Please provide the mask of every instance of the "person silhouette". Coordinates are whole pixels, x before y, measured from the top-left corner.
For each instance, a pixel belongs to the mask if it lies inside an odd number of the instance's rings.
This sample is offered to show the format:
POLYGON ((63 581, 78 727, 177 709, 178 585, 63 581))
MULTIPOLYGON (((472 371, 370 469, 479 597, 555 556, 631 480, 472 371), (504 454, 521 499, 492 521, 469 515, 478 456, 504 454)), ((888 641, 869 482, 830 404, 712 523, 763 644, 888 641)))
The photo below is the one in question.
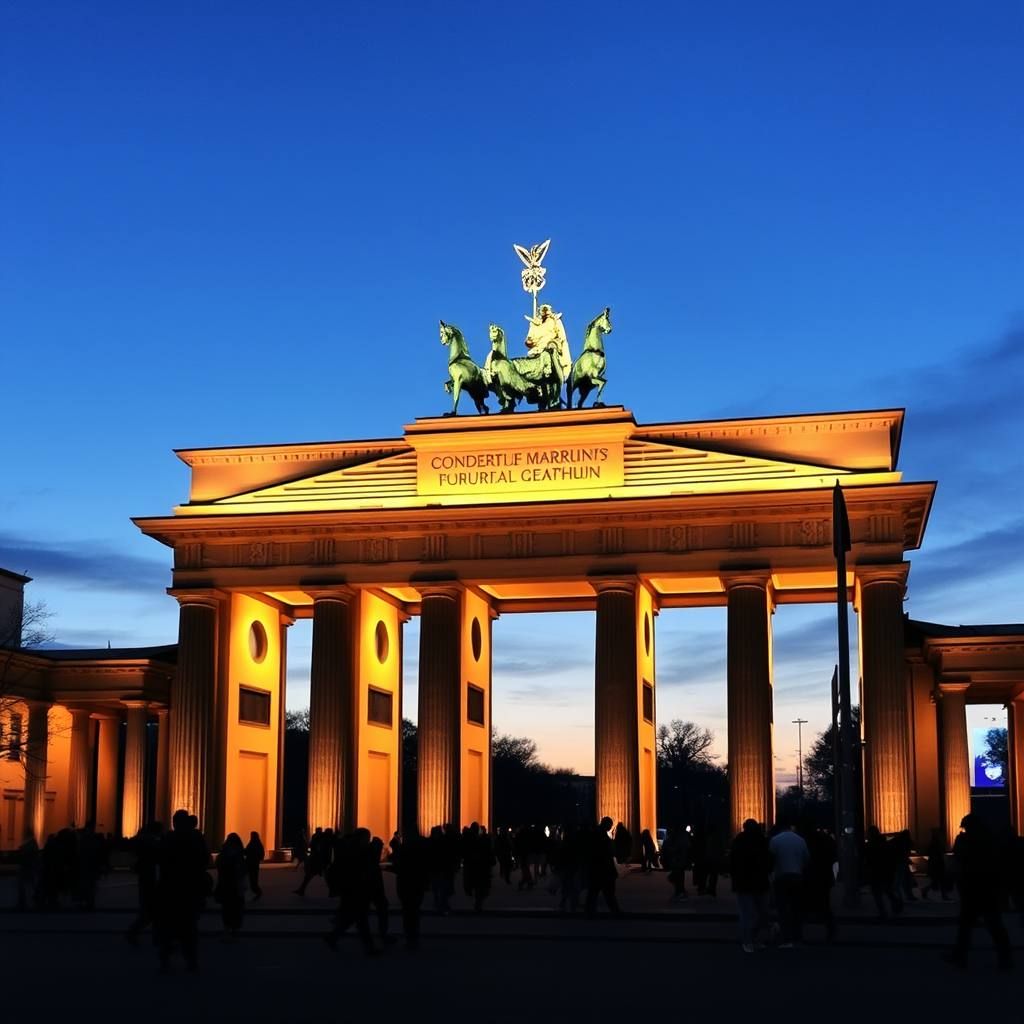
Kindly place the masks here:
POLYGON ((769 875, 771 860, 768 844, 761 826, 755 819, 747 819, 733 841, 729 856, 729 867, 733 892, 736 894, 741 946, 745 953, 754 953, 759 933, 767 920, 766 904, 770 885, 769 875))
POLYGON ((167 970, 175 942, 179 945, 188 970, 198 970, 198 919, 212 883, 207 871, 209 855, 204 838, 196 826, 196 818, 181 808, 172 817, 172 830, 162 839, 160 848, 156 927, 161 968, 167 970))
POLYGON ((126 933, 126 939, 136 945, 141 932, 155 920, 157 908, 158 873, 162 827, 161 822, 151 822, 144 826, 132 841, 132 845, 135 856, 135 869, 138 879, 138 913, 126 933))
POLYGON ((260 867, 265 854, 265 850, 257 831, 251 831, 249 841, 244 850, 244 855, 249 887, 256 900, 262 896, 262 890, 259 884, 260 867))
POLYGON ((245 892, 248 877, 246 849, 237 833, 229 833, 216 860, 217 883, 214 892, 215 899, 220 903, 222 920, 225 932, 225 938, 229 941, 237 940, 243 922, 245 892))
POLYGON ((406 948, 410 951, 417 949, 419 944, 421 907, 425 892, 430 882, 430 853, 428 841, 415 832, 393 850, 392 867, 396 876, 396 890, 402 910, 403 931, 406 948))
POLYGON ((587 890, 585 904, 585 910, 588 917, 594 917, 598 895, 602 895, 610 911, 615 916, 621 916, 622 912, 617 901, 616 886, 618 875, 613 844, 609 834, 613 824, 612 819, 606 816, 592 829, 587 851, 587 890))
POLYGON ((999 968, 1008 969, 1012 966, 1012 954, 1008 934, 1001 915, 1001 883, 1002 875, 995 841, 985 822, 975 814, 969 812, 960 823, 961 831, 954 843, 953 853, 960 896, 960 904, 957 931, 950 961, 960 967, 967 968, 971 932, 980 916, 994 941, 999 968))
POLYGON ((336 949, 339 937, 354 924, 366 955, 373 955, 378 952, 374 944, 369 923, 369 914, 371 890, 371 835, 368 829, 359 828, 353 834, 343 836, 337 844, 333 868, 339 901, 332 929, 323 937, 331 949, 336 949))

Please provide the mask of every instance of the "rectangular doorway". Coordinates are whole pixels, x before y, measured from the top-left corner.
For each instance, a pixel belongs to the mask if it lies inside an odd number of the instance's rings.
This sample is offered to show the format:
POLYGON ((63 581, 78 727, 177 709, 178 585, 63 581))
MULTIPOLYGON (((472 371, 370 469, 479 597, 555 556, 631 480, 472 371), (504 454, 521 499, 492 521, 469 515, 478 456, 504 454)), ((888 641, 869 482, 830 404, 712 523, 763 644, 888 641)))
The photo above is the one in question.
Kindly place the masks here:
POLYGON ((367 764, 369 779, 369 798, 362 826, 368 828, 373 836, 381 838, 386 846, 394 830, 390 817, 391 801, 391 785, 390 754, 385 752, 369 751, 367 764))
POLYGON ((273 844, 273 837, 269 835, 266 825, 268 754, 248 751, 239 751, 236 814, 237 831, 244 844, 248 843, 250 831, 256 831, 260 834, 261 840, 268 849, 273 844))

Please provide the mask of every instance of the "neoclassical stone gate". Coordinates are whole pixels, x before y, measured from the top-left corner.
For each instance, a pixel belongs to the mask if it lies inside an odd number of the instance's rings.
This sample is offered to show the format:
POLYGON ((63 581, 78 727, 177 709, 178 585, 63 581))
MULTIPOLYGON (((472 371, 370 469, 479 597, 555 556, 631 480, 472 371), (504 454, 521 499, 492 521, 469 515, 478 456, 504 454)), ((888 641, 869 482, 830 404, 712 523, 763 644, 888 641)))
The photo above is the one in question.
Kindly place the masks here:
MULTIPOLYGON (((920 546, 935 484, 905 482, 896 468, 903 418, 901 409, 640 426, 621 406, 580 411, 415 420, 395 439, 179 451, 192 473, 189 501, 164 517, 135 519, 141 531, 174 548, 173 594, 181 604, 178 670, 171 697, 170 801, 196 811, 210 834, 254 828, 273 836, 279 819, 287 627, 299 617, 312 617, 309 826, 365 826, 387 837, 399 822, 402 624, 420 615, 418 819, 421 830, 440 823, 490 822, 491 637, 495 619, 517 611, 590 610, 595 612, 595 760, 598 811, 639 830, 655 827, 655 618, 662 607, 727 606, 728 755, 733 823, 774 818, 771 615, 778 604, 834 601, 836 583, 831 551, 831 489, 838 478, 849 508, 853 545, 845 587, 858 612, 867 818, 887 832, 915 826, 918 788, 935 784, 914 760, 914 698, 904 652, 905 553, 920 546)), ((823 666, 823 702, 830 666, 823 666)))

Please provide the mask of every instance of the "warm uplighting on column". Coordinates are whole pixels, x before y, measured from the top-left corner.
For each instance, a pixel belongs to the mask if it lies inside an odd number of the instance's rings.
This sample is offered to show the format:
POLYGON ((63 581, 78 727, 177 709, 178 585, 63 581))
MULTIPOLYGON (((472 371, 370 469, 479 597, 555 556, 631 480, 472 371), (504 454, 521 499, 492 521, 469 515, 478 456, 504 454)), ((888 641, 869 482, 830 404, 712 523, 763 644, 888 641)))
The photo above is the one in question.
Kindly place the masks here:
POLYGON ((126 710, 126 740, 124 761, 121 828, 121 834, 126 838, 134 837, 143 825, 145 773, 145 752, 147 705, 141 701, 125 701, 126 710))
POLYGON ((25 776, 25 827, 31 831, 38 845, 42 847, 46 838, 46 804, 45 800, 48 760, 49 704, 29 700, 28 728, 24 762, 25 776))
POLYGON ((635 837, 639 835, 640 809, 640 764, 637 686, 637 623, 636 606, 637 580, 627 579, 595 580, 593 584, 597 594, 595 658, 595 748, 596 814, 624 822, 635 837))
POLYGON ((939 685, 941 725, 940 744, 945 827, 947 844, 951 847, 959 832, 960 821, 970 810, 970 763, 966 717, 966 693, 969 687, 969 683, 944 683, 939 685))
POLYGON ((727 591, 727 661, 728 767, 732 832, 737 833, 746 819, 753 819, 769 827, 774 820, 773 711, 771 620, 773 608, 768 573, 735 575, 724 580, 727 591))
POLYGON ((197 816, 203 831, 209 831, 211 820, 211 789, 214 769, 213 748, 216 709, 215 702, 217 675, 217 640, 219 600, 212 593, 192 594, 177 594, 180 604, 177 672, 172 690, 172 709, 169 751, 169 783, 171 812, 184 809, 197 816))
POLYGON ((895 833, 910 827, 911 777, 909 728, 910 703, 908 673, 904 655, 905 639, 902 601, 904 596, 908 566, 902 563, 890 566, 856 567, 856 603, 860 626, 859 649, 862 682, 861 699, 861 718, 864 742, 865 810, 865 828, 875 824, 883 833, 895 833))
POLYGON ((169 780, 170 716, 169 708, 158 708, 157 713, 157 724, 156 776, 154 818, 169 827, 172 811, 170 807, 169 780))
POLYGON ((354 771, 355 750, 353 734, 354 697, 352 630, 352 603, 355 594, 350 588, 340 587, 333 590, 315 593, 314 603, 310 698, 309 765, 307 806, 308 825, 311 830, 319 827, 336 829, 354 825, 349 819, 355 810, 354 771))
POLYGON ((88 818, 88 806, 90 787, 91 754, 90 745, 91 721, 89 709, 70 709, 72 721, 68 779, 68 818, 71 824, 78 828, 83 827, 88 818))
POLYGON ((454 585, 421 588, 421 609, 418 711, 418 823, 421 834, 428 834, 432 826, 458 822, 460 805, 459 787, 461 683, 460 658, 460 589, 454 585))
POLYGON ((1009 789, 1011 821, 1018 836, 1024 836, 1024 693, 1020 693, 1007 704, 1008 735, 1009 789))

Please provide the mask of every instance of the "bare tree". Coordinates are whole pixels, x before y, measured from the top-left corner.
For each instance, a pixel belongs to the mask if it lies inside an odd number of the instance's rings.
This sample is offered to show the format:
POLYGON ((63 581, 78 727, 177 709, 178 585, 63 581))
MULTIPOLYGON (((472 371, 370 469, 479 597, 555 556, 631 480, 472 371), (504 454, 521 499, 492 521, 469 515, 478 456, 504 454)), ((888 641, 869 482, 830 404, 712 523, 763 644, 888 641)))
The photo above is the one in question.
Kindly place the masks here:
POLYGON ((33 664, 32 651, 54 640, 48 625, 51 614, 44 602, 32 602, 10 611, 0 623, 0 756, 11 760, 25 762, 28 742, 28 725, 20 688, 37 667, 33 664))
POLYGON ((710 751, 714 741, 714 737, 710 730, 691 722, 677 719, 658 727, 656 740, 658 765, 663 768, 680 769, 711 766, 714 761, 710 751))

